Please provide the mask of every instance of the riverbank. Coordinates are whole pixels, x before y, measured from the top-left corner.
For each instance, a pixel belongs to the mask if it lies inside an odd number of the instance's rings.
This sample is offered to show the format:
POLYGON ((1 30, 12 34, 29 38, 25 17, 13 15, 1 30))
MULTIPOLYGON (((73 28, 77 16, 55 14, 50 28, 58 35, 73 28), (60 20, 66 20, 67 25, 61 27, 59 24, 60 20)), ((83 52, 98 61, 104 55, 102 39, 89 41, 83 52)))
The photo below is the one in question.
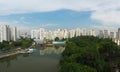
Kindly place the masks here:
POLYGON ((4 54, 4 51, 11 51, 19 47, 23 49, 26 48, 30 47, 32 45, 33 41, 33 39, 25 38, 24 39, 20 39, 16 41, 12 41, 10 42, 6 41, 0 42, 0 49, 4 54))
POLYGON ((22 51, 27 50, 30 48, 31 48, 32 42, 33 44, 33 39, 27 38, 22 38, 24 39, 20 39, 16 41, 11 42, 5 41, 1 42, 0 45, 0 59, 3 58, 7 57, 18 54, 22 51))
POLYGON ((22 52, 29 50, 29 48, 25 48, 27 49, 21 49, 11 52, 5 53, 0 55, 0 59, 4 58, 18 54, 20 54, 22 52))

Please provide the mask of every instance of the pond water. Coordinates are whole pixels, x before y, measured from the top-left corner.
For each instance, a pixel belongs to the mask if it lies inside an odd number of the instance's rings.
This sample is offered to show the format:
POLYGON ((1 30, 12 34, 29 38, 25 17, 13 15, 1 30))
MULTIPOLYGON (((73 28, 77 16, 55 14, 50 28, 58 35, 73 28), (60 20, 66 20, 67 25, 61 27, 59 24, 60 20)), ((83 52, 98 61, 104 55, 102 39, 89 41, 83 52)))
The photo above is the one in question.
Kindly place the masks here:
POLYGON ((0 72, 56 72, 58 71, 58 67, 59 61, 61 57, 61 53, 63 52, 65 48, 63 47, 57 47, 59 48, 51 47, 48 47, 44 48, 35 48, 33 53, 31 54, 22 54, 11 56, 7 58, 1 59, 0 62, 0 72))

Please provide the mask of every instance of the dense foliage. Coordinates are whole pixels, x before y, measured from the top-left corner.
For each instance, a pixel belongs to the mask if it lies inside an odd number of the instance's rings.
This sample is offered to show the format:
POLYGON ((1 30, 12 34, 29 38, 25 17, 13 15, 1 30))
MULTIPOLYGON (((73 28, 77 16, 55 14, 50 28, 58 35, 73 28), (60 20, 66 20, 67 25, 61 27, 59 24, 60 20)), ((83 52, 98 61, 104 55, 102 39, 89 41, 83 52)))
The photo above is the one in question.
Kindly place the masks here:
POLYGON ((33 40, 31 39, 26 38, 24 39, 23 39, 11 42, 4 41, 0 43, 0 50, 9 50, 13 49, 17 47, 25 48, 30 46, 32 44, 33 40))
POLYGON ((113 72, 113 68, 115 65, 118 66, 120 65, 119 56, 120 58, 120 51, 119 53, 120 49, 119 46, 110 39, 100 39, 96 37, 90 36, 82 36, 78 37, 75 37, 68 40, 66 44, 66 48, 64 52, 62 53, 62 57, 60 61, 59 70, 59 72, 113 72))

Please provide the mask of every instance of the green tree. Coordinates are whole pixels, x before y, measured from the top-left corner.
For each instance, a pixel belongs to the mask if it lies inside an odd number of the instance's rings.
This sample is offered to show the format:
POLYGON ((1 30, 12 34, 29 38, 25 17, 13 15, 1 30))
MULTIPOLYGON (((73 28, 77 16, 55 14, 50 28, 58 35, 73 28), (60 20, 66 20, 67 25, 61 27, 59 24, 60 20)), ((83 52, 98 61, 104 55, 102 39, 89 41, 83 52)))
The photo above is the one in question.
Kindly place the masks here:
POLYGON ((97 37, 89 36, 80 36, 76 37, 70 38, 69 39, 67 42, 65 47, 66 47, 63 53, 62 52, 62 57, 60 61, 60 70, 58 71, 62 72, 95 72, 94 71, 99 72, 112 72, 112 66, 113 68, 112 64, 115 64, 119 66, 120 62, 119 63, 120 51, 119 53, 120 49, 120 46, 119 46, 114 42, 110 39, 101 39, 97 37), (92 70, 90 69, 94 70, 92 71, 90 71, 92 70), (119 61, 116 61, 117 60, 119 61))
POLYGON ((60 40, 58 36, 57 38, 56 36, 55 41, 59 41, 60 40))

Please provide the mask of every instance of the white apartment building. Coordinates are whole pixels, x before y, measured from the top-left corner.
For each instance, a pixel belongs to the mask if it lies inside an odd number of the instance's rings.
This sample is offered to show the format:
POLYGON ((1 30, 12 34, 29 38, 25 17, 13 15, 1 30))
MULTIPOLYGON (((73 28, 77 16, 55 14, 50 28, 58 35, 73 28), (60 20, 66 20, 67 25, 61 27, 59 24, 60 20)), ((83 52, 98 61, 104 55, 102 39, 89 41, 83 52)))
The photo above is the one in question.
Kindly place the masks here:
MULTIPOLYGON (((82 29, 78 28, 69 30, 65 29, 58 29, 54 31, 48 30, 48 31, 43 28, 38 29, 40 30, 31 30, 31 38, 39 39, 43 40, 44 39, 48 39, 53 40, 57 37, 59 37, 59 39, 66 38, 71 38, 77 36, 84 36, 88 35, 93 36, 97 36, 95 30, 93 29, 89 30, 87 34, 87 30, 86 29, 82 29)), ((108 30, 99 30, 98 35, 99 38, 110 38, 114 41, 119 45, 120 45, 120 29, 119 27, 118 32, 117 31, 115 35, 115 32, 112 32, 108 30)), ((0 34, 3 33, 3 35, 7 36, 6 33, 9 34, 9 31, 5 30, 9 27, 5 26, 7 27, 3 27, 3 28, 5 32, 5 35, 3 31, 2 33, 0 29, 0 34)), ((9 38, 9 37, 2 38, 4 36, 0 36, 0 40, 1 38, 4 39, 5 40, 9 38)))
POLYGON ((95 30, 93 29, 92 28, 89 32, 89 35, 92 36, 97 36, 95 34, 95 30))
POLYGON ((86 36, 87 35, 86 31, 87 33, 86 29, 82 29, 82 33, 81 31, 82 36, 86 36))
POLYGON ((104 30, 104 38, 109 38, 109 34, 108 30, 104 30))
POLYGON ((33 39, 36 38, 34 39, 39 39, 39 34, 38 30, 31 30, 31 38, 33 39))
POLYGON ((69 31, 66 29, 65 28, 63 38, 68 38, 69 36, 69 31))
POLYGON ((76 32, 75 31, 74 29, 73 29, 69 31, 70 35, 69 33, 70 37, 69 35, 70 38, 74 37, 76 32))
POLYGON ((11 27, 8 25, 0 25, 0 42, 7 41, 16 41, 17 37, 17 28, 15 27, 11 27))
POLYGON ((110 38, 113 39, 115 38, 114 35, 115 37, 114 32, 110 32, 110 38))
POLYGON ((39 39, 43 40, 46 36, 46 32, 44 28, 40 28, 39 31, 39 39))
MULTIPOLYGON (((86 29, 81 29, 80 31, 80 28, 73 29, 69 30, 65 29, 58 29, 54 31, 48 30, 43 29, 45 28, 41 28, 37 30, 31 30, 31 38, 34 39, 32 38, 37 39, 41 39, 39 40, 48 39, 53 40, 57 37, 60 39, 67 38, 71 38, 77 36, 79 36, 84 35, 82 36, 86 35, 86 31, 87 33, 86 29)), ((95 35, 95 31, 93 29, 91 32, 91 35, 95 35)))
POLYGON ((74 31, 76 31, 76 36, 81 36, 81 32, 80 28, 78 28, 74 31))

